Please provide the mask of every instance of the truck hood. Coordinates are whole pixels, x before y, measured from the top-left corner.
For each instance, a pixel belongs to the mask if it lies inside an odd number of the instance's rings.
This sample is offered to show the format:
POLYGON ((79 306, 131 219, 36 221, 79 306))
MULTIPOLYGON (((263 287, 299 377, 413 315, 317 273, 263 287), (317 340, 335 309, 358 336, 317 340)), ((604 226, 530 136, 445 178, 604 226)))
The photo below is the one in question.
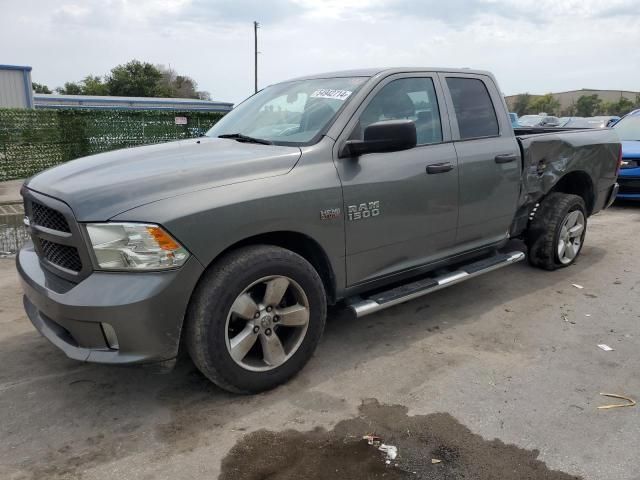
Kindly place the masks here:
POLYGON ((640 141, 622 141, 622 154, 623 158, 636 159, 640 158, 640 141))
POLYGON ((235 140, 203 137, 199 138, 113 151, 83 158, 66 163, 41 173, 28 180, 26 185, 29 189, 60 199, 70 206, 79 221, 103 221, 132 208, 155 201, 189 192, 273 176, 287 174, 300 158, 301 150, 295 147, 242 143, 235 140))

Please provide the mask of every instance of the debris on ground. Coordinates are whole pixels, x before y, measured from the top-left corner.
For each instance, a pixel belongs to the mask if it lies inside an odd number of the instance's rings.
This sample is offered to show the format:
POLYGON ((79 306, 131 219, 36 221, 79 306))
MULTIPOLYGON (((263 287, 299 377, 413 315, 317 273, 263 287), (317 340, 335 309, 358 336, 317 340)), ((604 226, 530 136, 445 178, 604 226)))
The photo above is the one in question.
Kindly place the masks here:
POLYGON ((381 442, 381 438, 373 434, 368 434, 362 437, 362 438, 367 441, 369 445, 375 446, 379 446, 381 442))
POLYGON ((394 460, 397 456, 397 447, 392 445, 381 444, 378 448, 378 449, 386 454, 387 458, 387 462, 390 462, 390 460, 394 460))
POLYGON ((605 351, 612 351, 615 350, 611 347, 605 344, 598 344, 597 346, 601 349, 605 351))
POLYGON ((625 400, 629 403, 617 404, 612 404, 600 406, 596 407, 599 409, 607 409, 636 406, 636 401, 629 397, 621 395, 616 394, 604 393, 600 393, 601 396, 605 396, 625 400))
POLYGON ((431 461, 432 464, 438 464, 442 462, 442 460, 434 458, 432 458, 431 461))
POLYGON ((583 289, 584 287, 582 285, 576 284, 572 284, 572 286, 578 289, 583 289))
POLYGON ((390 465, 391 460, 395 460, 397 456, 397 447, 393 445, 387 445, 382 443, 382 439, 378 436, 374 434, 368 434, 361 437, 370 445, 378 448, 378 449, 386 454, 386 463, 390 465))
POLYGON ((585 314, 585 317, 591 317, 591 314, 585 314))

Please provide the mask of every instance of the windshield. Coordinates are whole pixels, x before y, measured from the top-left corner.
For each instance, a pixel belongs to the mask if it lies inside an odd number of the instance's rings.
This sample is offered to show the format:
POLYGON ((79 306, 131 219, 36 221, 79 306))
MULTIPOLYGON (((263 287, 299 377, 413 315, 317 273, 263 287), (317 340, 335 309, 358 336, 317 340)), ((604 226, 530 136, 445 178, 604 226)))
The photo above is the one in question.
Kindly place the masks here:
POLYGON ((629 115, 625 117, 619 121, 613 127, 622 141, 640 141, 640 112, 629 115))
POLYGON ((316 141, 325 128, 358 88, 369 78, 367 77, 313 79, 289 82, 269 86, 246 100, 226 115, 207 132, 206 136, 217 137, 224 135, 241 134, 246 136, 269 141, 275 144, 298 145, 316 141))
POLYGON ((521 126, 533 126, 537 125, 541 122, 542 118, 541 116, 537 115, 524 115, 526 116, 519 117, 518 122, 521 126))

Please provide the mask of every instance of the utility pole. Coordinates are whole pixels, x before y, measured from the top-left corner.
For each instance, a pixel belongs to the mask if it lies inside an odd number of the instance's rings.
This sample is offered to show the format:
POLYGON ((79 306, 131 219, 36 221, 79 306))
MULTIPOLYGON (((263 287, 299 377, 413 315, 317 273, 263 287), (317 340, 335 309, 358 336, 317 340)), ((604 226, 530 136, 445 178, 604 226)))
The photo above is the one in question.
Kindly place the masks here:
POLYGON ((254 70, 255 76, 254 78, 255 82, 254 89, 255 87, 255 93, 259 92, 258 91, 258 46, 257 31, 260 25, 257 21, 254 21, 254 70))

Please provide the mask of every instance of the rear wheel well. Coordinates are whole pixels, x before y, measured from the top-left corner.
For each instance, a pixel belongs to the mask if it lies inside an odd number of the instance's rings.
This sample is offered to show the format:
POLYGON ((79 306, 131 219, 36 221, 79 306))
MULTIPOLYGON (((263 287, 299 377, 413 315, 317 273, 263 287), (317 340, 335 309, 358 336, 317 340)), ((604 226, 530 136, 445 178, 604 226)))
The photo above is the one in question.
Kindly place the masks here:
POLYGON ((581 197, 584 201, 587 210, 587 214, 590 215, 593 211, 595 200, 595 193, 592 180, 586 172, 582 171, 573 171, 562 177, 553 188, 550 193, 556 192, 576 195, 581 197))
POLYGON ((219 255, 213 263, 221 256, 230 251, 242 246, 255 245, 272 245, 287 249, 296 253, 306 259, 316 270, 321 278, 324 285, 328 301, 332 304, 336 301, 335 275, 332 268, 329 260, 323 248, 314 240, 308 236, 297 232, 283 231, 279 231, 256 235, 242 240, 230 246, 219 255))

